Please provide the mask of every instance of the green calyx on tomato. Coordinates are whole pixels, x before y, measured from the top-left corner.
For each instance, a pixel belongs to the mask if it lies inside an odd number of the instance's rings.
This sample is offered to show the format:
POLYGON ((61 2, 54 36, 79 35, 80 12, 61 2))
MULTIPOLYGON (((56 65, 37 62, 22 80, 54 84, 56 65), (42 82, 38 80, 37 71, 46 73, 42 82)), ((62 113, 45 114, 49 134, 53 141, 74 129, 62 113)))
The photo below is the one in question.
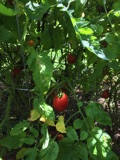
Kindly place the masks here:
POLYGON ((66 110, 68 106, 69 100, 68 96, 66 95, 68 94, 62 93, 59 97, 58 95, 53 98, 53 108, 58 112, 62 112, 66 110))

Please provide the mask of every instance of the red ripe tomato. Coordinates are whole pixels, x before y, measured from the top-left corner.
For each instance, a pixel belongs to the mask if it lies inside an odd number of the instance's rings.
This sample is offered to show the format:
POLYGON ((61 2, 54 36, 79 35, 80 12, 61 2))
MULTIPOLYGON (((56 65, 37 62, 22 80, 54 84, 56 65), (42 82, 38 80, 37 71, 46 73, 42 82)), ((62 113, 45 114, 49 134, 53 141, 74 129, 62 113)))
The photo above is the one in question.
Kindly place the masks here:
POLYGON ((29 46, 34 46, 34 41, 33 40, 29 40, 28 42, 29 46))
POLYGON ((57 96, 54 97, 53 102, 53 107, 56 111, 61 112, 67 109, 69 100, 67 94, 63 93, 61 97, 57 96))
POLYGON ((24 68, 17 66, 19 67, 15 67, 12 71, 13 78, 14 77, 15 77, 20 74, 23 69, 24 68))
POLYGON ((109 98, 110 94, 109 96, 109 91, 108 90, 104 90, 102 93, 102 98, 106 98, 105 99, 109 98))
POLYGON ((67 60, 69 64, 74 64, 76 61, 76 56, 72 54, 70 54, 67 56, 67 60))

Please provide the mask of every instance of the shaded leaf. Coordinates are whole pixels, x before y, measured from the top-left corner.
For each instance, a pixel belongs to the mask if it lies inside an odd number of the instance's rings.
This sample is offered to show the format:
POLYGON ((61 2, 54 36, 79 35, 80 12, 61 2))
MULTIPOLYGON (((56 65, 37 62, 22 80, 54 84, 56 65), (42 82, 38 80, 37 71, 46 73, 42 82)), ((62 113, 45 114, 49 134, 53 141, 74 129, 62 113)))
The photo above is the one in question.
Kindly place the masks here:
POLYGON ((75 129, 80 129, 82 127, 83 123, 80 119, 76 119, 75 121, 74 119, 73 125, 75 129))
POLYGON ((80 140, 82 141, 87 139, 88 137, 88 132, 84 131, 81 131, 80 136, 80 140))
POLYGON ((25 160, 36 160, 37 154, 37 148, 36 147, 32 148, 27 149, 26 153, 25 151, 25 158, 26 156, 25 160))
POLYGON ((20 137, 21 136, 8 136, 0 140, 0 145, 8 148, 9 150, 19 148, 21 146, 20 137))
POLYGON ((108 125, 111 126, 112 124, 111 118, 110 117, 108 113, 104 111, 99 103, 97 103, 91 102, 87 107, 85 111, 87 116, 92 119, 94 119, 94 121, 96 121, 100 124, 104 125, 108 125))
POLYGON ((70 126, 66 128, 66 132, 67 136, 73 140, 78 140, 78 136, 76 130, 71 126, 70 126))
POLYGON ((59 149, 58 145, 55 141, 51 141, 49 144, 49 146, 47 148, 43 149, 39 152, 39 157, 40 159, 49 160, 47 159, 52 160, 56 160, 56 159, 58 155, 59 149))
POLYGON ((23 138, 21 138, 20 142, 21 140, 22 144, 24 144, 31 145, 35 143, 35 138, 32 136, 27 136, 23 138))
POLYGON ((78 160, 78 155, 77 155, 75 150, 74 149, 74 143, 75 143, 73 139, 67 137, 67 138, 62 139, 59 144, 59 154, 57 160, 72 160, 73 156, 74 158, 74 159, 78 160))
POLYGON ((18 135, 25 131, 29 126, 29 122, 25 120, 24 121, 19 123, 16 125, 15 126, 12 130, 11 128, 10 135, 14 136, 12 135, 18 135))
POLYGON ((23 159, 25 155, 24 155, 28 148, 24 147, 23 147, 17 152, 16 156, 16 160, 18 160, 23 159))
POLYGON ((7 29, 2 25, 0 25, 0 42, 5 42, 10 43, 17 42, 16 39, 15 35, 12 33, 14 32, 12 32, 7 29))

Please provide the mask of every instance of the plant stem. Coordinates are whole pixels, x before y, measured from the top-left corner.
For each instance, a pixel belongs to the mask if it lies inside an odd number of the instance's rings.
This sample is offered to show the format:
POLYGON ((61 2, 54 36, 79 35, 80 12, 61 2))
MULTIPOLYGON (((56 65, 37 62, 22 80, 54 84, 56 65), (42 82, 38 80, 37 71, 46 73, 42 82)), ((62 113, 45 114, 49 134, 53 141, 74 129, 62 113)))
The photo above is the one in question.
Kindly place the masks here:
POLYGON ((114 33, 114 28, 113 28, 111 20, 107 12, 107 11, 104 0, 102 0, 105 12, 109 22, 111 27, 111 29, 114 33))
POLYGON ((79 113, 79 111, 76 112, 70 116, 68 120, 66 121, 65 125, 69 122, 71 118, 75 116, 75 115, 79 113))

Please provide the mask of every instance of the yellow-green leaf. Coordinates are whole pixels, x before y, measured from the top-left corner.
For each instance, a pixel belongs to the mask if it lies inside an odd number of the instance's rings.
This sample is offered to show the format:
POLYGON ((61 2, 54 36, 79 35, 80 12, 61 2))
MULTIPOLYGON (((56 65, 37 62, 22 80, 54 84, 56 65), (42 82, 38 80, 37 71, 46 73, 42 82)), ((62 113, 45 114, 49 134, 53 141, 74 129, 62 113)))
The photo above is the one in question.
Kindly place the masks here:
POLYGON ((93 30, 91 28, 83 27, 85 28, 81 28, 79 29, 80 33, 85 35, 89 35, 93 34, 93 30))
POLYGON ((32 111, 31 109, 30 118, 27 120, 31 121, 34 121, 38 119, 40 116, 40 114, 37 110, 33 109, 32 111))
POLYGON ((58 119, 58 123, 57 121, 56 127, 57 131, 61 132, 62 133, 66 133, 65 125, 64 120, 64 116, 60 116, 58 119))
POLYGON ((24 147, 22 148, 18 151, 16 156, 16 160, 19 160, 24 158, 24 153, 25 153, 27 149, 28 148, 24 147))

